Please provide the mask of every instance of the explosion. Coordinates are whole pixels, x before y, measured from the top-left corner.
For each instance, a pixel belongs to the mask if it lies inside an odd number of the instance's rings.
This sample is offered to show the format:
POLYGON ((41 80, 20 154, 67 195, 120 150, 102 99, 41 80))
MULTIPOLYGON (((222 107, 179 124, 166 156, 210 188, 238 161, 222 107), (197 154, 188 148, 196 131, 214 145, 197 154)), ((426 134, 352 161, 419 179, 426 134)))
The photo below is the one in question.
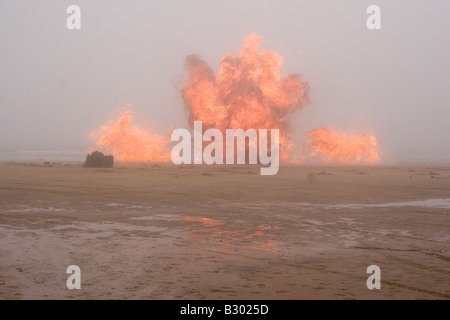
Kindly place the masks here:
MULTIPOLYGON (((116 121, 100 127, 99 131, 91 133, 88 136, 95 141, 98 149, 104 149, 113 154, 118 161, 168 161, 170 158, 170 151, 168 148, 168 137, 159 135, 150 135, 147 131, 131 125, 132 115, 132 111, 128 110, 120 114, 116 121)), ((91 149, 90 153, 95 150, 91 149)))
POLYGON ((187 84, 182 92, 182 96, 189 113, 189 122, 192 123, 197 120, 203 122, 204 129, 217 128, 223 132, 227 129, 266 129, 275 128, 280 130, 280 158, 286 160, 294 146, 292 142, 292 135, 287 124, 287 116, 302 107, 307 101, 308 84, 300 81, 300 74, 292 74, 281 80, 281 71, 282 57, 274 52, 257 50, 262 38, 255 35, 251 35, 246 38, 241 52, 236 56, 228 52, 222 59, 217 77, 205 61, 201 60, 198 55, 187 56, 185 65, 189 73, 187 84))
POLYGON ((308 143, 315 149, 310 155, 314 156, 320 153, 322 156, 323 161, 327 162, 348 164, 365 163, 374 163, 380 161, 380 158, 377 149, 377 144, 376 137, 363 134, 357 136, 353 136, 342 133, 336 133, 332 130, 327 128, 316 128, 308 132, 310 140, 308 143))
MULTIPOLYGON (((240 53, 236 55, 228 53, 222 58, 217 77, 209 65, 197 55, 189 55, 184 62, 188 73, 187 81, 181 93, 189 118, 189 122, 193 127, 194 121, 202 121, 203 131, 214 128, 219 130, 224 134, 227 129, 255 129, 279 129, 280 161, 290 162, 306 157, 298 152, 303 149, 294 146, 293 135, 287 123, 290 114, 303 107, 308 101, 309 86, 307 82, 302 82, 300 74, 292 74, 282 79, 281 74, 282 56, 272 51, 259 51, 260 37, 251 34, 245 40, 240 53)), ((120 115, 119 119, 101 127, 97 132, 88 135, 94 140, 97 148, 113 154, 118 161, 170 161, 170 136, 152 135, 146 131, 131 125, 132 113, 129 109, 120 115)), ((314 156, 321 153, 324 162, 346 163, 350 164, 361 163, 373 163, 379 161, 376 138, 368 135, 350 136, 343 133, 334 133, 331 129, 317 128, 308 132, 310 140, 306 144, 307 149, 312 150, 309 155, 314 156)))

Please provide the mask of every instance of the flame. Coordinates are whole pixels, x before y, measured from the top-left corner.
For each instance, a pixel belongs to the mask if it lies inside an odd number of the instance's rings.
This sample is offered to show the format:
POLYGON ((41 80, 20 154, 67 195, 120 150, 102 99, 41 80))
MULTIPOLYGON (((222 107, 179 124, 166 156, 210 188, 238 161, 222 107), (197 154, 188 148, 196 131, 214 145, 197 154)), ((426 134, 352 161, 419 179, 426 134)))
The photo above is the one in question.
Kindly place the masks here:
MULTIPOLYGON (((132 111, 128 110, 121 113, 119 117, 115 122, 111 122, 107 125, 101 126, 97 132, 91 132, 88 136, 96 142, 97 149, 104 150, 113 154, 116 160, 121 161, 168 161, 170 158, 170 151, 168 147, 169 140, 167 136, 156 135, 150 135, 147 131, 131 125, 132 117, 132 111)), ((92 147, 90 152, 95 151, 92 147)))
MULTIPOLYGON (((272 51, 259 51, 261 38, 253 34, 246 38, 240 53, 236 55, 228 52, 222 59, 217 77, 209 65, 197 55, 191 55, 186 58, 185 65, 188 72, 187 82, 181 92, 189 117, 189 122, 192 126, 195 121, 202 121, 203 131, 214 127, 225 133, 225 129, 279 129, 280 159, 285 162, 296 162, 305 160, 304 150, 293 145, 293 135, 288 124, 289 115, 301 108, 308 102, 309 86, 307 82, 302 82, 300 74, 293 74, 281 79, 282 56, 272 51)), ((118 161, 170 161, 170 136, 153 135, 144 130, 131 125, 132 114, 130 110, 122 113, 116 121, 100 127, 98 131, 88 135, 95 141, 97 149, 102 149, 113 154, 118 161)), ((306 147, 314 149, 309 155, 315 156, 320 153, 324 162, 353 163, 372 163, 380 161, 375 136, 362 135, 352 136, 342 133, 336 133, 326 128, 317 128, 308 132, 310 139, 306 147)))
POLYGON ((380 161, 380 157, 378 151, 378 147, 376 137, 365 134, 358 135, 356 136, 343 133, 337 133, 328 128, 318 128, 308 131, 308 133, 310 140, 307 144, 314 149, 310 155, 314 156, 320 153, 324 162, 332 162, 346 164, 371 163, 375 163, 380 161))
POLYGON ((287 159, 293 147, 292 136, 287 123, 287 116, 302 107, 307 101, 308 84, 300 81, 300 74, 292 74, 281 80, 281 72, 282 56, 272 51, 259 51, 258 47, 262 39, 255 35, 251 35, 246 38, 240 53, 235 56, 229 52, 222 59, 219 69, 219 74, 216 76, 210 66, 197 55, 191 55, 186 58, 185 65, 189 74, 187 83, 181 94, 189 113, 189 120, 191 124, 197 120, 202 120, 204 129, 215 128, 223 132, 227 129, 280 129, 280 159, 287 159))

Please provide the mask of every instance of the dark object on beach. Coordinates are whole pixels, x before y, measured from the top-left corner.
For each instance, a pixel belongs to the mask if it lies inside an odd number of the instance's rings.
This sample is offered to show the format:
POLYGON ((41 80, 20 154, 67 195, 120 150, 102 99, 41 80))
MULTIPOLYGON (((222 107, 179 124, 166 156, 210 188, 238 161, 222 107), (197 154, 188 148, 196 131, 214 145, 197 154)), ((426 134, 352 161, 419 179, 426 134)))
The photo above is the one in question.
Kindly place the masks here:
POLYGON ((84 164, 84 167, 103 168, 111 168, 113 167, 114 159, 113 155, 105 156, 102 152, 96 151, 91 154, 87 154, 86 160, 84 164))

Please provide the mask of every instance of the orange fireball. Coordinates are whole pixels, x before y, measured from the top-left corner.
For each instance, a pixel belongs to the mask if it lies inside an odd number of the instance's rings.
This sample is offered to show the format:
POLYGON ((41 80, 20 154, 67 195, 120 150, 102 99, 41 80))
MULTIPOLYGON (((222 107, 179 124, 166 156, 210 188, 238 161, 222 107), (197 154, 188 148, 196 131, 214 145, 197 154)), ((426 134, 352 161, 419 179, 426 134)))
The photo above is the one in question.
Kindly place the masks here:
POLYGON ((255 35, 250 35, 245 40, 241 52, 235 56, 229 52, 222 59, 217 77, 208 64, 196 55, 187 56, 185 65, 189 73, 188 81, 182 92, 183 99, 188 110, 190 123, 197 120, 202 122, 205 130, 211 128, 217 128, 223 132, 227 129, 280 129, 280 159, 287 159, 293 146, 291 133, 287 123, 288 115, 301 108, 307 101, 308 83, 300 81, 300 74, 292 74, 281 80, 281 72, 282 56, 272 51, 258 51, 261 38, 255 35))
MULTIPOLYGON (((185 65, 188 72, 187 82, 182 91, 182 96, 189 115, 189 122, 193 127, 194 121, 202 121, 204 131, 211 128, 220 129, 224 135, 226 129, 270 129, 279 129, 280 159, 285 162, 298 162, 305 158, 303 149, 295 146, 293 142, 293 136, 287 121, 291 114, 305 105, 308 101, 309 84, 301 81, 300 74, 293 74, 281 79, 282 56, 272 51, 260 51, 258 48, 262 39, 254 34, 245 38, 241 52, 236 55, 228 52, 222 59, 217 76, 208 64, 197 55, 191 55, 186 58, 185 65)), ((170 161, 170 136, 150 135, 146 130, 131 125, 132 111, 125 111, 116 121, 100 127, 98 131, 88 135, 95 141, 96 149, 112 153, 118 161, 170 161)), ((308 132, 310 139, 306 146, 313 151, 308 155, 313 156, 320 154, 324 162, 347 163, 375 163, 380 161, 376 137, 363 134, 355 137, 342 133, 336 133, 326 128, 317 128, 308 132)))
POLYGON ((113 154, 116 160, 121 161, 170 161, 170 150, 168 147, 169 140, 167 136, 155 135, 151 135, 146 131, 131 124, 132 118, 132 111, 128 110, 120 114, 117 120, 106 125, 101 126, 97 132, 90 133, 89 137, 95 140, 97 149, 106 151, 113 154))
POLYGON ((365 134, 354 136, 343 133, 336 133, 332 130, 328 128, 316 128, 308 132, 310 140, 308 144, 314 149, 310 155, 314 156, 321 153, 323 161, 346 164, 371 163, 375 163, 380 161, 376 137, 365 134))

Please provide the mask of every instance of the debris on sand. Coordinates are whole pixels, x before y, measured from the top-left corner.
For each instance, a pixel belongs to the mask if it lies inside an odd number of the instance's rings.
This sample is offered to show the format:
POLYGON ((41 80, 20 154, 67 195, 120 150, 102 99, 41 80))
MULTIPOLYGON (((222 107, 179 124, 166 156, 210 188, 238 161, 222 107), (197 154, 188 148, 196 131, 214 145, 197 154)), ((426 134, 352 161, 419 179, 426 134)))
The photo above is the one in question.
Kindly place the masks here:
POLYGON ((114 159, 113 155, 109 155, 107 156, 103 154, 104 153, 98 151, 94 151, 93 153, 87 155, 86 160, 83 166, 83 167, 100 168, 111 168, 113 167, 114 159))

